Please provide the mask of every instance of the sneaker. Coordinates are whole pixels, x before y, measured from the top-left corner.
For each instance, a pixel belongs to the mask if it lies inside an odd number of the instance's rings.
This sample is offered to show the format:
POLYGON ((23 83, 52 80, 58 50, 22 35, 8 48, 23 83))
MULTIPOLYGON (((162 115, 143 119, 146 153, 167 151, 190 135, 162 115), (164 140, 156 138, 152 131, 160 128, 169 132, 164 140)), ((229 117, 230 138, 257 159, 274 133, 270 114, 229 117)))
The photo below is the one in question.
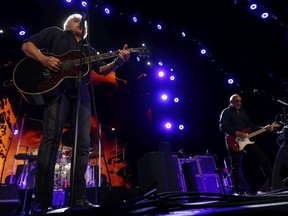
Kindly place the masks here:
POLYGON ((265 195, 269 193, 267 192, 261 191, 257 191, 257 195, 265 195))
POLYGON ((74 205, 74 207, 78 207, 89 208, 96 208, 100 206, 98 205, 96 205, 89 202, 85 199, 78 199, 80 200, 75 200, 74 205))
POLYGON ((41 207, 41 206, 40 204, 36 204, 32 210, 31 213, 32 216, 46 215, 46 213, 53 210, 53 208, 51 207, 45 208, 41 207))

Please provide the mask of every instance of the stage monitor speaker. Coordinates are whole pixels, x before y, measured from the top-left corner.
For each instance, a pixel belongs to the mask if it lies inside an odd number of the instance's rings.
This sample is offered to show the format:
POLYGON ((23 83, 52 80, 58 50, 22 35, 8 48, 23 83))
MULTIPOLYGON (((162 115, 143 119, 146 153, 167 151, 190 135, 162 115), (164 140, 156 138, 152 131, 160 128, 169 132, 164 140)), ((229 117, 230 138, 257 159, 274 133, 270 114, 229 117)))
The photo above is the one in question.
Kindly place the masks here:
POLYGON ((0 187, 0 203, 1 215, 4 216, 11 216, 17 208, 20 203, 20 202, 16 185, 12 184, 1 184, 0 187))
POLYGON ((181 173, 179 173, 179 161, 177 157, 170 155, 163 151, 156 151, 152 152, 145 153, 142 157, 137 160, 138 176, 138 181, 140 189, 144 193, 148 192, 153 189, 157 189, 158 192, 182 191, 186 190, 183 184, 184 183, 181 179, 181 173))

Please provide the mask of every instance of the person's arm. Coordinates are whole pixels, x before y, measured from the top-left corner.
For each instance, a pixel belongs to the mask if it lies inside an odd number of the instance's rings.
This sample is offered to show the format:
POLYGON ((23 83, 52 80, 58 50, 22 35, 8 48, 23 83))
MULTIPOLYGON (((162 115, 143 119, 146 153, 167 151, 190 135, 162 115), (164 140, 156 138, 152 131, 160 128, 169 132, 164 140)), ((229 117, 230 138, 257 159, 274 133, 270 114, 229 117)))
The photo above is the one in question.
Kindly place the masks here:
POLYGON ((39 62, 44 66, 49 69, 55 71, 56 71, 60 70, 61 62, 59 59, 53 56, 47 56, 41 53, 39 49, 36 47, 34 43, 28 41, 28 42, 23 43, 21 48, 25 55, 39 62))
POLYGON ((121 66, 122 66, 122 64, 129 60, 130 56, 130 53, 128 49, 128 45, 126 44, 125 44, 122 50, 118 50, 118 57, 112 62, 102 66, 99 69, 99 73, 102 75, 106 75, 113 71, 114 71, 121 66))
POLYGON ((224 109, 221 113, 220 115, 219 124, 220 131, 226 134, 229 134, 234 135, 236 131, 237 130, 235 130, 229 126, 231 124, 229 124, 231 116, 231 114, 229 110, 228 109, 224 109))

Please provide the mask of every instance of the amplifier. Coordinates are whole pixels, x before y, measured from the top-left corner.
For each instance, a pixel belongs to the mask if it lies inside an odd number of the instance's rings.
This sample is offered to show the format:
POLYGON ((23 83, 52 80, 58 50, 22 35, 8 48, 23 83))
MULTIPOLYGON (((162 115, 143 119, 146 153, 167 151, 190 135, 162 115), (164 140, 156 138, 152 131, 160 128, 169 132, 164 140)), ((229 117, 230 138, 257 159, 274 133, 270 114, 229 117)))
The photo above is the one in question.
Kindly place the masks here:
POLYGON ((200 174, 214 174, 215 172, 216 166, 215 161, 213 156, 207 156, 197 155, 193 157, 196 161, 198 168, 199 175, 200 174))
POLYGON ((194 175, 193 173, 185 172, 188 170, 184 170, 185 174, 185 180, 187 191, 194 192, 198 192, 217 193, 223 193, 223 188, 222 188, 220 180, 218 176, 214 174, 206 174, 202 175, 198 174, 194 175))
POLYGON ((179 164, 179 160, 177 156, 168 154, 164 152, 160 151, 155 151, 153 152, 148 152, 143 155, 143 157, 137 159, 138 179, 140 190, 145 193, 146 193, 156 188, 159 192, 182 191, 186 191, 185 184, 183 176, 181 164, 179 164))
POLYGON ((189 166, 189 168, 194 174, 198 174, 202 175, 203 174, 215 174, 216 166, 216 164, 213 156, 207 156, 197 155, 192 157, 186 158, 181 158, 179 159, 183 167, 184 166, 189 166))
POLYGON ((192 157, 186 158, 181 158, 180 161, 182 165, 183 172, 184 174, 186 187, 187 191, 204 192, 219 193, 223 193, 223 188, 219 176, 215 173, 216 167, 215 161, 213 156, 207 156, 197 155, 192 157))
POLYGON ((68 201, 68 191, 64 189, 54 189, 53 194, 52 207, 56 209, 65 207, 66 205, 67 207, 68 201))

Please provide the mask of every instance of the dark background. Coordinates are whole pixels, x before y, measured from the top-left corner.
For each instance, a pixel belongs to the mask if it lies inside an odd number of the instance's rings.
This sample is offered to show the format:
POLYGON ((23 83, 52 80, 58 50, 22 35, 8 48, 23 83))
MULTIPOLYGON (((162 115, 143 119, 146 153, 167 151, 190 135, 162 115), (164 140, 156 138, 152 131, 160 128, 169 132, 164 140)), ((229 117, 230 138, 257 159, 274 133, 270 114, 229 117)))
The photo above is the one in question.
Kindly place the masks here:
MULTIPOLYGON (((247 9, 248 1, 216 0, 186 1, 182 0, 169 2, 165 1, 94 1, 90 0, 87 16, 89 27, 89 42, 100 52, 121 48, 126 42, 131 47, 139 47, 144 42, 151 52, 150 60, 155 63, 160 59, 175 70, 177 75, 177 84, 170 88, 181 96, 181 104, 177 107, 162 108, 154 99, 157 89, 163 86, 155 81, 152 67, 148 67, 142 62, 138 63, 132 55, 131 61, 117 71, 117 76, 129 82, 111 95, 106 93, 112 89, 110 85, 104 85, 96 91, 96 99, 98 118, 105 124, 119 126, 119 137, 128 145, 132 163, 145 152, 157 150, 159 142, 166 141, 171 142, 172 151, 177 152, 181 147, 188 155, 205 154, 206 150, 215 155, 218 165, 223 167, 223 159, 226 155, 224 136, 219 130, 218 123, 220 112, 227 106, 230 95, 234 93, 241 94, 244 106, 255 124, 264 126, 273 122, 282 114, 286 114, 286 106, 274 99, 288 100, 287 93, 287 47, 288 39, 287 34, 288 8, 286 0, 258 1, 274 14, 275 20, 264 21, 247 9), (186 126, 184 132, 167 134, 158 129, 157 120, 166 112, 185 122, 186 126), (110 17, 105 17, 100 9, 105 5, 112 6, 114 14, 110 17), (209 49, 209 57, 201 57, 198 50, 200 43, 209 49), (226 80, 229 75, 236 78, 237 85, 228 86, 226 80), (129 18, 134 15, 139 16, 139 24, 133 24, 129 18), (154 25, 159 22, 163 24, 163 31, 157 31, 154 25), (182 29, 188 33, 186 39, 179 36, 182 29), (265 92, 261 95, 253 93, 255 89, 265 92), (147 75, 144 79, 137 79, 143 72, 147 75), (147 110, 151 110, 153 114, 147 117, 147 110), (107 98, 112 99, 112 103, 107 103, 107 98), (117 124, 111 115, 117 118, 117 124)), ((13 86, 5 85, 12 77, 14 67, 24 56, 20 48, 23 38, 16 36, 16 27, 25 26, 33 34, 48 26, 55 25, 61 27, 67 15, 75 12, 83 13, 77 0, 72 6, 65 6, 61 0, 42 1, 38 0, 25 1, 14 0, 1 7, 0 25, 8 30, 5 34, 0 36, 0 67, 2 88, 1 97, 10 97, 15 105, 15 113, 26 113, 30 116, 40 119, 42 107, 30 105, 24 102, 19 108, 20 96, 13 86)), ((273 165, 280 143, 277 132, 263 134, 256 138, 260 147, 264 150, 273 165)))

